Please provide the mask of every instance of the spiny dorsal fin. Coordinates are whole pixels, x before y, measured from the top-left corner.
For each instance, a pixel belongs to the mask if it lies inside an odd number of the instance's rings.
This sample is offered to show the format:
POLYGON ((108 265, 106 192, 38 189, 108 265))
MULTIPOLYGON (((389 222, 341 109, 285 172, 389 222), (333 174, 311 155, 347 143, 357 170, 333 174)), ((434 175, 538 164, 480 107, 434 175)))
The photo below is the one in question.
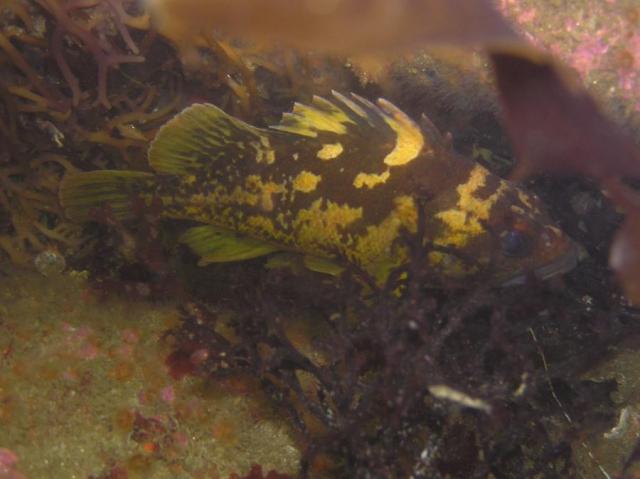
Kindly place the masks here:
POLYGON ((353 93, 347 96, 334 91, 332 101, 314 95, 311 105, 296 103, 291 113, 285 113, 280 123, 267 130, 255 127, 229 115, 214 105, 208 104, 195 104, 185 109, 162 127, 151 144, 148 155, 150 165, 156 172, 171 174, 192 175, 211 167, 212 162, 218 159, 240 162, 250 159, 268 164, 274 162, 276 153, 271 145, 272 136, 278 131, 313 139, 327 145, 342 143, 353 145, 356 150, 377 157, 376 153, 384 151, 383 159, 386 167, 402 165, 414 159, 423 149, 425 141, 419 126, 404 113, 388 101, 381 99, 375 104, 353 93))
POLYGON ((369 150, 374 149, 376 145, 394 144, 384 158, 384 163, 389 166, 403 165, 418 156, 425 144, 425 139, 419 126, 409 117, 387 100, 379 99, 376 104, 353 93, 347 96, 334 91, 332 101, 314 95, 310 106, 295 102, 293 112, 284 114, 280 123, 269 128, 306 137, 319 138, 324 143, 339 142, 341 137, 346 137, 350 143, 359 142, 368 145, 369 150))
POLYGON ((150 166, 156 171, 161 173, 187 175, 194 174, 204 167, 209 168, 214 161, 224 157, 239 160, 246 156, 259 160, 262 154, 268 163, 270 150, 269 145, 269 132, 250 125, 229 115, 219 108, 210 104, 194 104, 185 109, 161 127, 149 148, 148 157, 150 166))
POLYGON ((317 137, 319 132, 327 132, 342 135, 347 134, 347 124, 357 125, 356 121, 351 117, 345 109, 340 108, 333 103, 319 96, 314 96, 310 105, 306 105, 298 102, 294 103, 292 112, 283 114, 282 118, 279 124, 270 127, 273 129, 308 137, 317 137))
POLYGON ((180 241, 188 245, 200 258, 198 265, 202 266, 213 263, 240 261, 263 256, 278 250, 278 248, 265 242, 247 237, 239 236, 227 231, 211 225, 204 225, 190 228, 181 236, 180 241))

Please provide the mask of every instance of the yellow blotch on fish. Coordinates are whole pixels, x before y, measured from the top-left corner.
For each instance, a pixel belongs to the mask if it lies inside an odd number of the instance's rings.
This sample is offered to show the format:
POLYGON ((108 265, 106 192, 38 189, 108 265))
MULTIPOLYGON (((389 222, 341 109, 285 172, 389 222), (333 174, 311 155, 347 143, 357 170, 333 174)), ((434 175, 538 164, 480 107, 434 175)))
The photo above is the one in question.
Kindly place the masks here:
POLYGON ((337 143, 333 144, 324 144, 317 154, 317 157, 322 160, 332 160, 337 158, 344 150, 344 149, 341 143, 337 143))
POLYGON ((404 165, 418 157, 424 147, 424 138, 422 132, 416 127, 415 123, 400 110, 388 101, 379 101, 380 106, 388 115, 384 118, 390 128, 396 133, 396 143, 393 150, 384 158, 384 163, 391 166, 395 166, 404 165))
POLYGON ((362 187, 372 188, 377 185, 383 184, 387 181, 390 176, 389 169, 381 174, 367 173, 358 173, 353 182, 353 186, 356 188, 364 188, 362 187))
POLYGON ((345 243, 344 233, 348 231, 348 227, 363 217, 363 207, 354 208, 344 204, 340 204, 320 198, 313 202, 309 208, 299 210, 292 224, 296 234, 297 243, 302 246, 303 250, 316 255, 325 256, 331 248, 345 243))
POLYGON ((351 263, 383 283, 392 269, 410 262, 407 238, 418 233, 418 218, 424 218, 424 236, 419 242, 424 248, 425 267, 434 273, 432 277, 459 281, 484 272, 483 280, 503 284, 516 283, 532 273, 544 278, 569 270, 576 262, 576 248, 573 243, 555 227, 535 196, 520 187, 494 175, 476 163, 454 153, 433 125, 424 122, 421 127, 398 108, 383 98, 374 103, 355 94, 345 95, 335 92, 330 99, 315 96, 309 105, 295 104, 291 113, 284 113, 279 124, 266 128, 254 127, 209 104, 193 104, 160 128, 148 151, 151 172, 101 170, 68 175, 61 184, 60 201, 71 220, 89 221, 93 209, 107 204, 115 216, 122 221, 134 219, 132 204, 134 196, 150 203, 155 196, 163 200, 163 216, 196 222, 181 238, 200 258, 200 264, 235 261, 280 253, 301 255, 307 268, 334 275, 351 263))
POLYGON ((315 190, 322 177, 306 170, 299 173, 293 180, 293 186, 294 190, 299 191, 305 193, 309 193, 315 190))
POLYGON ((410 233, 415 233, 417 218, 416 204, 410 196, 401 196, 394 199, 394 208, 380 224, 367 226, 366 233, 357 238, 355 250, 361 253, 357 257, 366 254, 378 259, 373 263, 375 266, 370 271, 375 278, 382 283, 392 268, 400 266, 406 259, 407 252, 403 245, 397 245, 395 241, 403 229, 410 233), (400 252, 393 253, 392 248, 401 248, 400 252))
POLYGON ((446 226, 444 234, 436 238, 435 243, 443 245, 461 247, 475 236, 483 234, 484 230, 483 222, 488 220, 493 207, 508 186, 506 182, 501 179, 495 191, 486 198, 480 199, 473 195, 485 185, 487 177, 490 173, 480 165, 476 165, 472 170, 467 182, 463 183, 456 188, 458 195, 458 200, 454 208, 437 213, 436 217, 444 222, 446 226))

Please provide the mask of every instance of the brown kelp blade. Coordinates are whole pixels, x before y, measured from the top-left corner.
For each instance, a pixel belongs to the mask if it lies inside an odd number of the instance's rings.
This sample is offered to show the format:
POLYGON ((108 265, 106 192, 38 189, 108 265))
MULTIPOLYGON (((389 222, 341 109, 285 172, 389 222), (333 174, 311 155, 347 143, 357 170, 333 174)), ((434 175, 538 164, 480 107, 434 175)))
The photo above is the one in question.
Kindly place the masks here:
POLYGON ((609 254, 609 264, 615 272, 627 298, 636 306, 640 305, 640 194, 626 185, 621 180, 607 182, 606 186, 608 194, 618 207, 625 211, 626 217, 622 225, 616 233, 609 254))
POLYGON ((188 43, 190 37, 217 28, 241 37, 262 41, 283 43, 292 47, 313 49, 319 51, 347 54, 385 52, 437 43, 450 45, 495 44, 514 41, 516 36, 510 27, 488 0, 318 0, 312 1, 290 0, 146 0, 155 27, 165 36, 180 44, 188 43))
POLYGON ((636 210, 629 214, 621 228, 617 232, 610 253, 610 265, 616 271, 618 278, 622 284, 627 298, 635 305, 640 305, 640 247, 640 210, 636 210))
POLYGON ((507 52, 495 51, 491 54, 505 117, 505 126, 508 131, 518 159, 518 164, 513 176, 518 180, 536 173, 547 172, 565 174, 581 174, 602 181, 615 177, 631 177, 640 178, 640 156, 633 140, 599 110, 596 104, 583 87, 549 56, 529 48, 522 48, 517 51, 507 52))

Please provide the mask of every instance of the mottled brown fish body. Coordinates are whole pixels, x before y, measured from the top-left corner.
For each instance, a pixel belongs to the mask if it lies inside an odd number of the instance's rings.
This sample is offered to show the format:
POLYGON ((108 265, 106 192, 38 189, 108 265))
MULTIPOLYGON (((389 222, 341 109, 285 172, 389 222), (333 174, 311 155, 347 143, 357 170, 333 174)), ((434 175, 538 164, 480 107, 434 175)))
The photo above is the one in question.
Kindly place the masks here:
MULTIPOLYGON (((277 251, 291 251, 341 264, 356 264, 383 282, 390 269, 407 262, 406 233, 416 233, 419 207, 426 220, 425 246, 430 267, 440 274, 457 278, 491 267, 500 280, 550 264, 567 251, 570 245, 541 210, 536 198, 474 163, 456 155, 428 121, 419 126, 389 102, 380 99, 376 105, 356 95, 345 96, 335 93, 332 101, 315 97, 311 105, 296 104, 292 113, 285 114, 280 124, 263 130, 231 117, 213 105, 193 105, 172 119, 159 132, 149 151, 149 163, 158 175, 138 180, 139 190, 161 197, 166 217, 194 220, 216 228, 214 232, 199 228, 185 235, 185 242, 201 255, 204 263, 224 260, 223 251, 232 257, 250 257, 277 251), (252 240, 240 252, 219 241, 224 232, 252 240), (503 251, 512 235, 522 235, 523 241, 515 240, 515 251, 503 251), (472 264, 461 258, 473 258, 472 264)), ((71 211, 83 197, 77 185, 89 185, 91 181, 76 181, 63 190, 62 200, 71 211)))

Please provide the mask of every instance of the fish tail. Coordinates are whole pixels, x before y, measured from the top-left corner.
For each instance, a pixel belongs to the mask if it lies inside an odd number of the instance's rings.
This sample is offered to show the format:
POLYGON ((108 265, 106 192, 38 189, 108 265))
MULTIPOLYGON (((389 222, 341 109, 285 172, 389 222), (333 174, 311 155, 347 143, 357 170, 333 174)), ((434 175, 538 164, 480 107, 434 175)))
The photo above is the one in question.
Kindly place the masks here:
POLYGON ((154 175, 149 173, 132 171, 108 170, 99 170, 68 175, 64 177, 60 185, 59 198, 66 215, 71 220, 80 222, 91 220, 95 209, 107 206, 115 217, 120 220, 133 219, 134 215, 132 203, 136 197, 150 198, 154 188, 154 175))

